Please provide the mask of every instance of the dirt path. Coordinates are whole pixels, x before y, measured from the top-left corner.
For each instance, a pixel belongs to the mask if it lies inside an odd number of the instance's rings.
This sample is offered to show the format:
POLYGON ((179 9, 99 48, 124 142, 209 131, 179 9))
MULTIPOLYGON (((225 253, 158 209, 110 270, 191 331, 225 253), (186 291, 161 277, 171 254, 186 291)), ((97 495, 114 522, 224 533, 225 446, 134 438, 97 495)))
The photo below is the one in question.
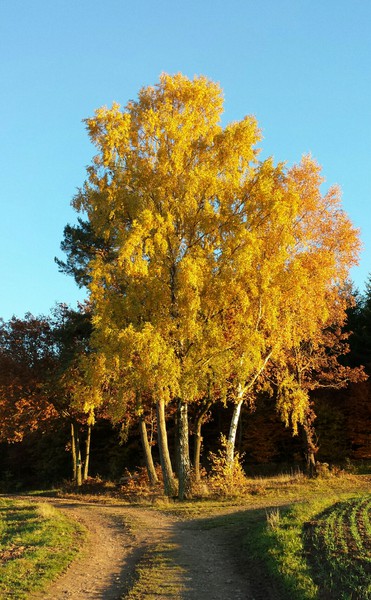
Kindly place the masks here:
POLYGON ((241 537, 241 532, 235 531, 227 526, 221 526, 208 528, 207 523, 202 522, 201 526, 196 520, 189 523, 183 523, 175 529, 175 538, 178 542, 180 548, 176 551, 180 566, 184 568, 188 585, 183 596, 186 600, 199 600, 205 598, 209 600, 239 600, 252 599, 247 573, 244 569, 243 556, 240 551, 241 537))
POLYGON ((208 520, 183 520, 155 511, 129 506, 94 504, 56 499, 47 500, 49 502, 87 527, 89 534, 85 554, 72 563, 66 572, 43 593, 32 598, 47 600, 88 600, 92 599, 113 600, 122 600, 126 598, 133 583, 133 576, 137 565, 165 548, 167 555, 160 582, 150 580, 145 590, 134 596, 136 600, 145 599, 190 600, 253 600, 246 571, 244 567, 242 554, 239 550, 241 535, 237 528, 224 525, 208 527, 208 520))

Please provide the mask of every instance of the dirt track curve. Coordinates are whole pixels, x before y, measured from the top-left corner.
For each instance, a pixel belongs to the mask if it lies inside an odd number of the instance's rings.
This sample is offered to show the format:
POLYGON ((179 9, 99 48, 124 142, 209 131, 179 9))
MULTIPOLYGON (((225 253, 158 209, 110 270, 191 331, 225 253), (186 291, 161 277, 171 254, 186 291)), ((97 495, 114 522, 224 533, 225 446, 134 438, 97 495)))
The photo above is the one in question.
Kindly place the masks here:
POLYGON ((132 585, 136 565, 159 546, 170 549, 171 561, 165 566, 166 572, 161 584, 156 583, 155 589, 151 590, 151 582, 143 595, 143 599, 194 600, 259 600, 251 592, 249 578, 240 548, 242 535, 238 528, 225 525, 207 527, 204 520, 182 520, 158 511, 123 505, 106 505, 102 503, 86 503, 80 501, 57 499, 48 499, 47 501, 84 525, 89 533, 85 554, 73 562, 65 573, 45 591, 29 598, 48 600, 122 600, 126 598, 132 585))

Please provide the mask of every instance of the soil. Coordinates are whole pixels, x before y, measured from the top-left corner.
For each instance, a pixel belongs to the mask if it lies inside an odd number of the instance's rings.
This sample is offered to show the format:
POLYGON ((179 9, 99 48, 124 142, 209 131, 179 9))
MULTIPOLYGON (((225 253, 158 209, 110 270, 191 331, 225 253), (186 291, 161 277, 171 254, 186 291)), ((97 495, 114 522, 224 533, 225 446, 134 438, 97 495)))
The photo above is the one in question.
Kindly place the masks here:
MULTIPOLYGON (((247 570, 241 546, 242 536, 237 523, 235 527, 222 520, 218 526, 210 526, 205 519, 184 520, 160 512, 130 505, 111 505, 72 500, 48 499, 47 501, 84 525, 89 532, 85 550, 69 567, 67 571, 42 594, 32 596, 33 599, 54 600, 88 600, 92 599, 121 600, 126 598, 134 581, 136 566, 158 546, 171 548, 172 560, 171 565, 166 567, 165 585, 157 584, 155 590, 147 589, 143 596, 148 599, 219 600, 259 600, 251 591, 250 579, 252 575, 247 570), (174 589, 170 586, 172 578, 177 585, 174 589), (183 592, 174 592, 175 588, 183 592)), ((232 511, 225 509, 225 513, 232 511)))

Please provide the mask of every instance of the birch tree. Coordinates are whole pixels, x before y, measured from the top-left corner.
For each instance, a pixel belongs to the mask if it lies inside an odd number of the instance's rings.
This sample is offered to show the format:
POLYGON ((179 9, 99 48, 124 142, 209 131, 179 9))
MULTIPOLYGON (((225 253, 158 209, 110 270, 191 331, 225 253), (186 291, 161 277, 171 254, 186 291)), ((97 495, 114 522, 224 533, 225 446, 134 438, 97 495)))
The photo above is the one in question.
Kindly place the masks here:
POLYGON ((85 211, 95 236, 106 240, 109 247, 117 249, 115 257, 108 262, 99 253, 90 264, 90 294, 94 308, 95 344, 105 350, 120 338, 131 344, 131 353, 140 362, 144 357, 137 351, 144 329, 153 335, 152 348, 161 348, 161 364, 166 364, 166 370, 158 367, 158 352, 147 353, 145 361, 152 360, 152 367, 147 371, 153 375, 153 387, 161 414, 163 403, 172 399, 178 403, 182 451, 180 455, 180 497, 189 494, 190 463, 188 453, 187 404, 199 395, 199 388, 204 386, 207 366, 213 356, 226 351, 225 339, 214 317, 221 309, 217 288, 214 284, 221 236, 225 234, 222 224, 229 215, 223 213, 222 204, 229 193, 234 173, 235 184, 248 178, 257 154, 253 147, 260 137, 255 118, 248 117, 223 129, 220 123, 223 102, 220 87, 202 76, 191 81, 182 75, 173 76, 163 75, 158 86, 141 89, 137 102, 130 102, 123 111, 116 103, 111 109, 101 108, 87 123, 89 135, 100 151, 89 170, 89 178, 74 204, 77 209, 85 211))
POLYGON ((179 498, 190 495, 190 463, 188 443, 188 404, 207 395, 211 369, 215 387, 227 389, 236 406, 231 430, 229 447, 232 453, 241 404, 274 355, 291 344, 294 336, 307 339, 326 322, 329 303, 336 302, 336 291, 356 258, 358 246, 357 234, 340 208, 337 190, 321 195, 319 168, 309 157, 291 170, 270 160, 258 163, 256 145, 261 136, 254 117, 221 127, 223 99, 220 87, 204 77, 187 78, 180 74, 172 77, 164 74, 157 85, 141 89, 137 101, 130 101, 123 110, 117 103, 97 110, 94 116, 86 121, 89 135, 99 152, 88 169, 88 180, 73 202, 76 209, 86 215, 89 233, 102 244, 87 264, 94 327, 93 344, 104 356, 107 369, 119 373, 128 387, 156 400, 159 423, 161 460, 169 494, 173 493, 171 466, 166 457, 165 405, 171 401, 178 406, 179 444, 179 498))

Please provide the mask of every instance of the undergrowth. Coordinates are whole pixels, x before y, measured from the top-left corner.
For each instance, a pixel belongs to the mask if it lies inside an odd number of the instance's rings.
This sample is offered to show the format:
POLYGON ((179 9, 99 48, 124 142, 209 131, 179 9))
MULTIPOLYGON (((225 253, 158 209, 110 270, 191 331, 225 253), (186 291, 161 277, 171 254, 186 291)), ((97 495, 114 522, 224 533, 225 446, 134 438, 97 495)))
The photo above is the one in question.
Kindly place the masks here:
POLYGON ((230 497, 239 496, 247 491, 247 479, 241 461, 242 457, 236 451, 232 461, 228 461, 228 441, 226 437, 222 435, 221 440, 221 448, 215 453, 209 452, 210 472, 207 483, 211 494, 221 497, 230 497))

